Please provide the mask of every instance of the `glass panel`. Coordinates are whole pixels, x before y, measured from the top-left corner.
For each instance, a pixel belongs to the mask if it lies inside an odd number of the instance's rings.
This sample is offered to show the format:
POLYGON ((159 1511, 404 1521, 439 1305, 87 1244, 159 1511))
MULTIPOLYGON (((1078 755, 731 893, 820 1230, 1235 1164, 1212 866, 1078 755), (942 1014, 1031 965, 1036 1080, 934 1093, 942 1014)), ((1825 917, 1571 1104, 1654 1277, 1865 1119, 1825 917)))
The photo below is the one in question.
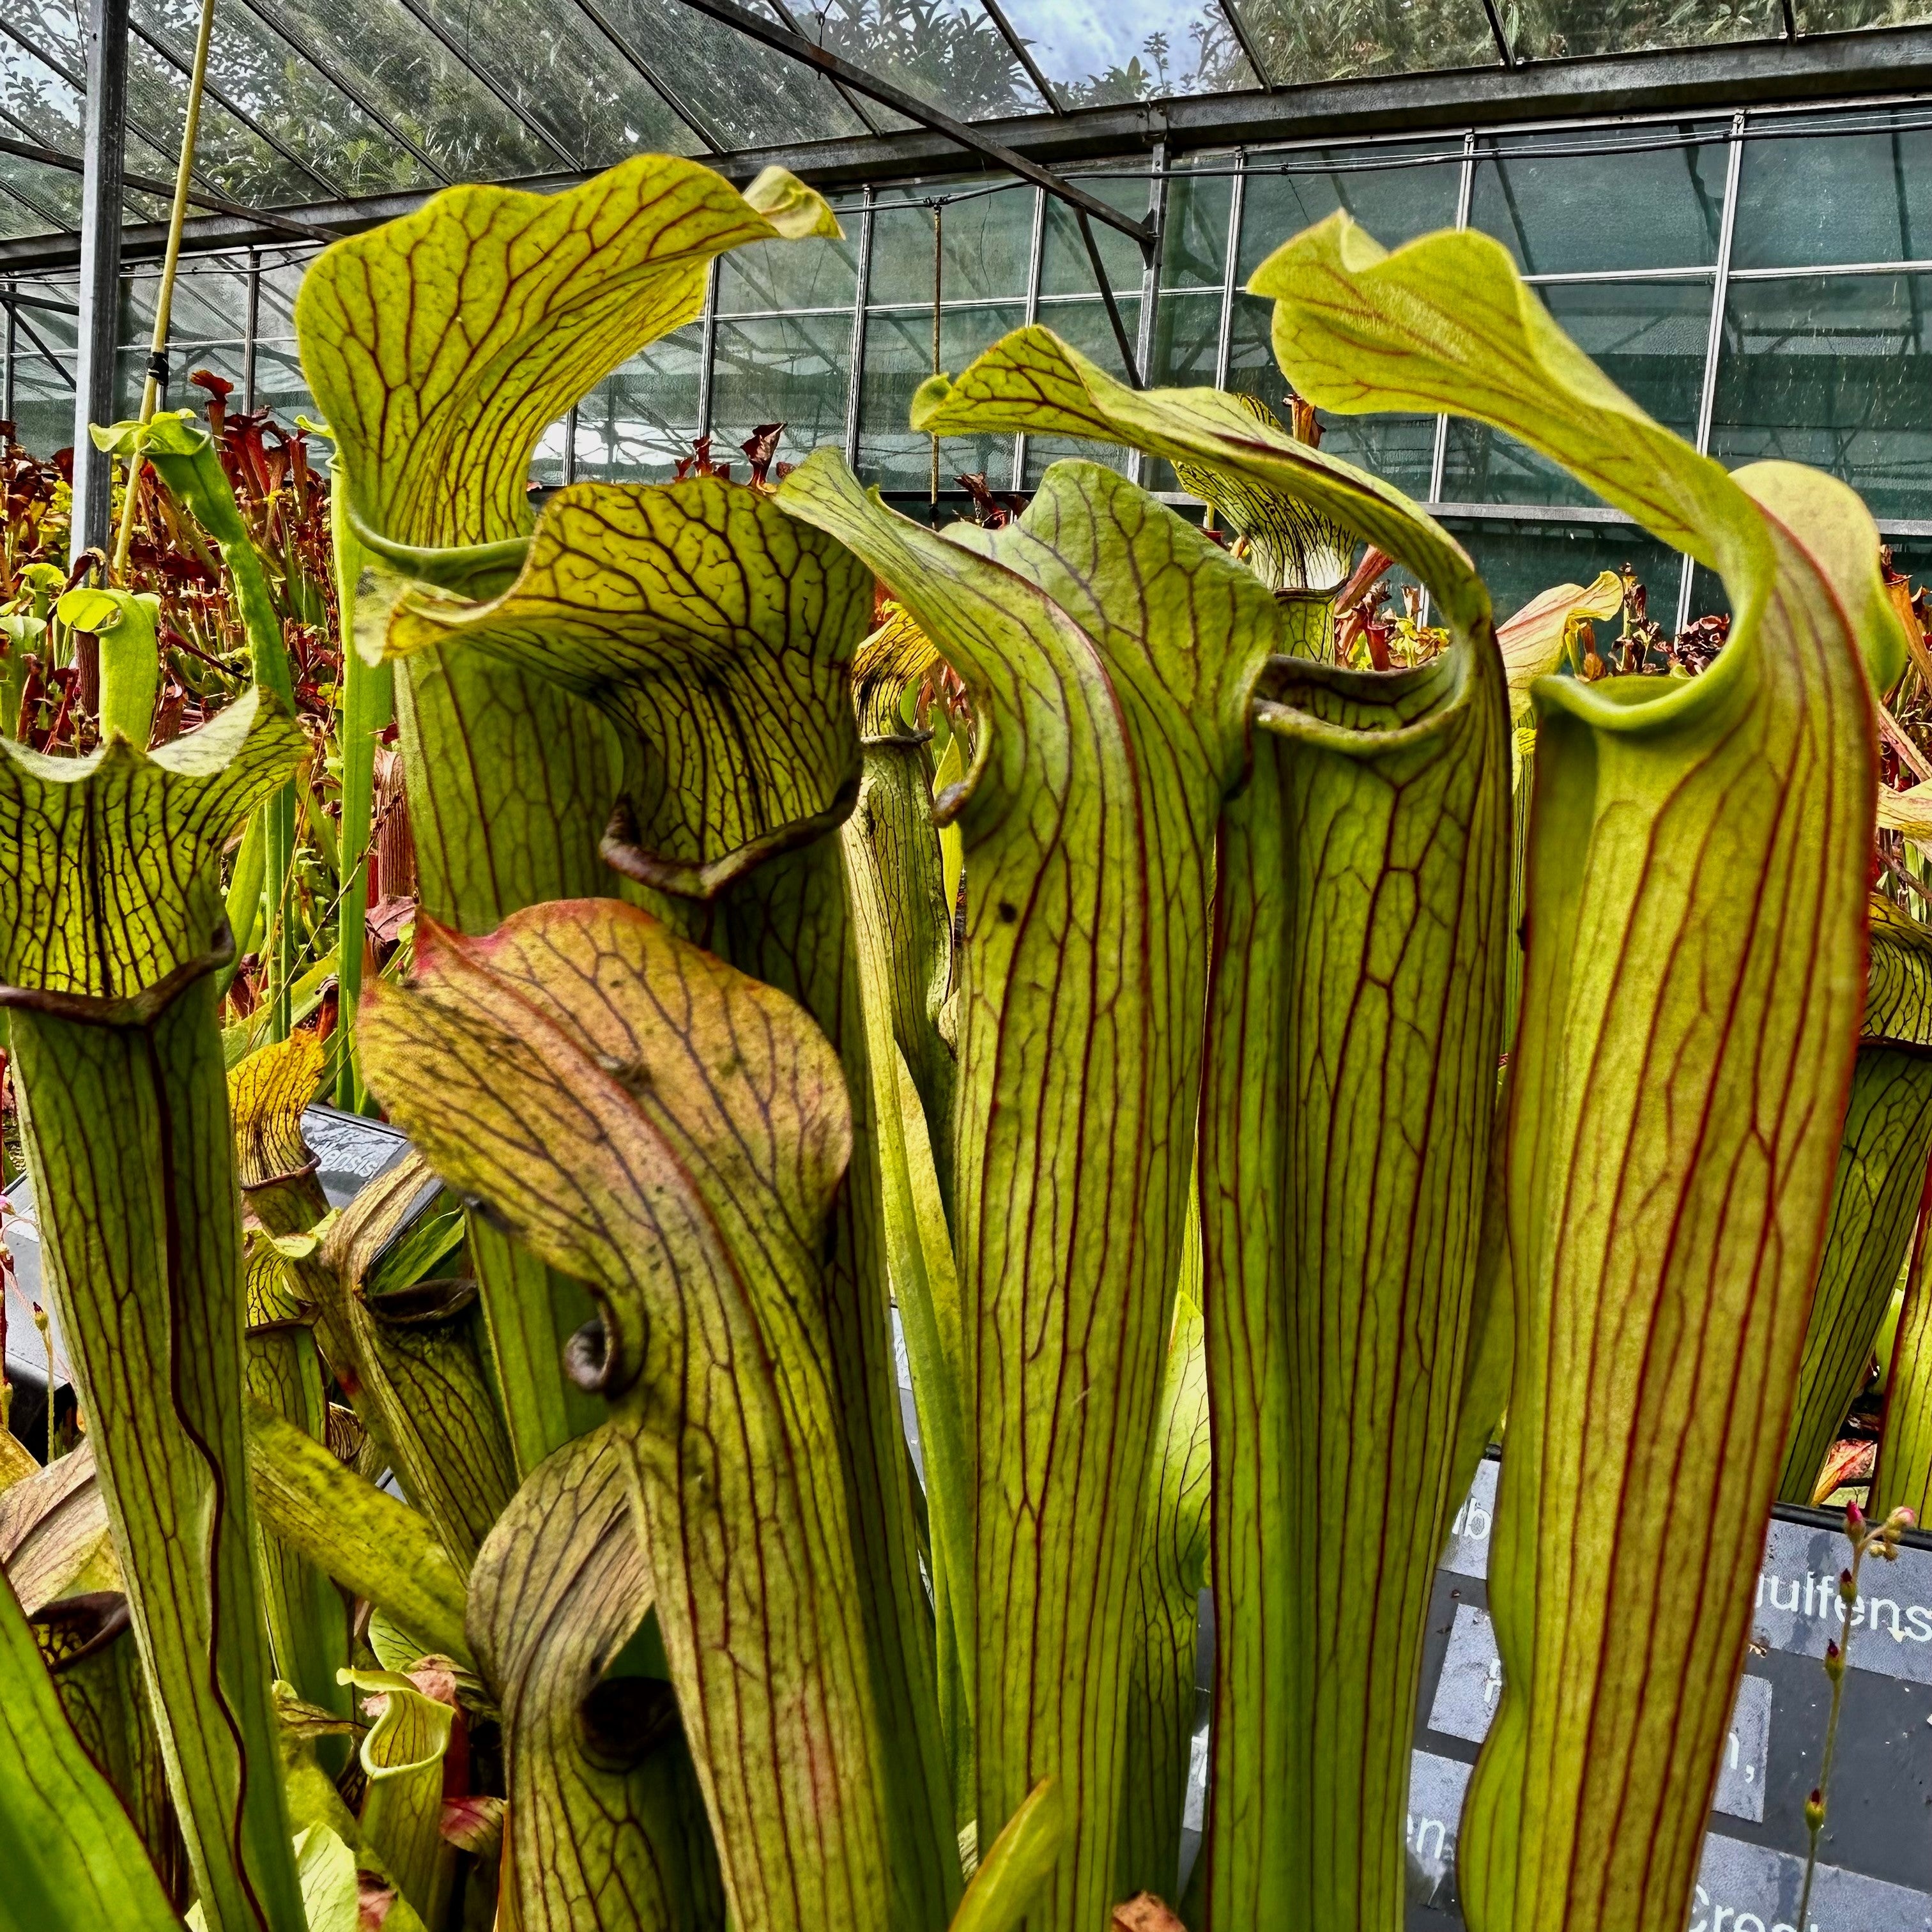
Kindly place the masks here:
MULTIPOLYGON (((1104 305, 1095 298, 1042 304, 1040 320, 1080 352, 1119 378, 1124 375, 1124 364, 1104 305)), ((1104 464, 1125 473, 1130 454, 1124 448, 1081 440, 1029 436, 1026 443, 1024 488, 1036 488, 1048 467, 1062 458, 1072 458, 1104 464)), ((1137 344, 1141 304, 1137 298, 1120 298, 1117 304, 1130 344, 1137 344)))
POLYGON ((640 152, 697 152, 704 145, 577 8, 556 0, 491 0, 482 8, 465 0, 422 0, 466 58, 501 85, 527 116, 559 141, 567 154, 586 166, 603 166, 640 152))
POLYGON ((1858 117, 1871 132, 1832 134, 1830 122, 1798 124, 1804 131, 1744 143, 1732 260, 1736 268, 1798 267, 1932 258, 1932 132, 1886 126, 1904 117, 1868 112, 1858 117))
POLYGON ((695 322, 658 341, 605 380, 579 406, 577 450, 580 479, 662 481, 670 476, 676 460, 689 454, 699 420, 699 387, 703 350, 703 325, 695 322))
MULTIPOLYGON (((333 197, 331 182, 285 158, 215 101, 204 96, 196 144, 195 170, 199 180, 234 200, 254 206, 297 204, 333 197)), ((188 78, 139 38, 130 35, 128 51, 128 112, 159 141, 174 144, 185 118, 188 78)), ((170 160, 166 172, 171 179, 175 164, 170 160)))
POLYGON ((602 0, 602 10, 683 104, 686 104, 727 148, 766 146, 864 134, 866 126, 836 89, 802 63, 792 60, 673 0, 602 0))
MULTIPOLYGON (((1219 292, 1162 295, 1156 310, 1150 385, 1195 388, 1214 386, 1218 353, 1222 304, 1219 292)), ((1180 488, 1169 464, 1157 459, 1148 466, 1147 487, 1156 491, 1172 492, 1180 488)))
MULTIPOLYGON (((1657 419, 1688 439, 1694 436, 1706 360, 1712 296, 1708 283, 1645 282, 1547 285, 1538 291, 1559 324, 1622 389, 1657 419)), ((1448 426, 1442 496, 1448 501, 1590 503, 1598 500, 1589 488, 1544 457, 1486 424, 1451 417, 1448 426)))
MULTIPOLYGON (((228 98, 346 194, 364 194, 413 186, 429 178, 422 165, 314 67, 249 11, 232 4, 218 13, 211 53, 210 77, 228 98)), ((176 55, 191 61, 200 12, 196 0, 144 0, 134 9, 134 17, 176 55)))
POLYGON ((974 0, 819 0, 805 13, 804 29, 826 48, 862 69, 960 119, 968 121, 1036 113, 1046 106, 1010 44, 974 0))
MULTIPOLYGON (((931 315, 915 311, 868 314, 865 337, 858 468, 863 479, 890 490, 923 492, 929 486, 931 441, 908 428, 912 396, 932 370, 931 315)), ((941 367, 960 370, 977 353, 1024 321, 1024 307, 1016 302, 968 305, 942 311, 941 367)), ((1012 488, 1012 437, 1002 433, 944 440, 940 450, 940 475, 944 490, 961 471, 984 471, 995 488, 1012 488)))
MULTIPOLYGON (((1428 495, 1436 420, 1432 416, 1385 414, 1354 416, 1324 414, 1322 448, 1382 477, 1420 500, 1428 495)), ((1270 339, 1273 304, 1238 292, 1234 298, 1228 388, 1257 397, 1284 421, 1288 415, 1288 383, 1276 362, 1270 339)))
MULTIPOLYGON (((301 370, 295 342, 291 340, 258 340, 256 350, 256 404, 258 409, 268 408, 284 427, 292 428, 298 414, 313 418, 318 412, 301 370)), ((327 460, 326 446, 321 459, 327 460)), ((238 371, 232 378, 240 382, 238 371)))
MULTIPOLYGON (((247 293, 245 278, 217 262, 206 264, 185 260, 177 280, 170 318, 170 380, 162 406, 200 410, 205 398, 188 380, 194 371, 206 368, 235 384, 238 394, 244 386, 247 293)), ((147 266, 124 278, 116 370, 116 412, 124 418, 137 413, 144 386, 159 278, 158 268, 147 266)))
POLYGON ((80 176, 10 155, 0 154, 0 220, 8 238, 64 230, 76 232, 80 224, 80 176))
POLYGON ((846 236, 841 242, 815 238, 800 242, 777 240, 752 244, 720 257, 717 304, 721 314, 776 310, 788 313, 842 307, 849 312, 856 299, 857 263, 863 205, 854 201, 837 211, 846 236))
POLYGON ((1778 0, 1706 0, 1690 7, 1657 0, 1523 0, 1523 4, 1502 10, 1509 22, 1514 50, 1520 60, 1585 57, 1652 49, 1781 37, 1782 24, 1778 0))
POLYGON ((796 463, 819 446, 844 447, 852 332, 850 315, 719 321, 717 328, 711 414, 719 452, 740 446, 760 424, 777 421, 786 425, 779 452, 782 460, 796 463))
MULTIPOLYGON (((22 309, 16 313, 13 370, 16 438, 31 454, 44 459, 73 444, 74 419, 74 371, 76 330, 74 316, 43 309, 22 309)), ((20 284, 22 291, 71 306, 76 299, 73 283, 38 281, 20 284)))
POLYGON ((395 0, 272 0, 274 13, 332 58, 347 78, 416 140, 453 180, 512 179, 555 167, 554 155, 395 0))
POLYGON ((1178 172, 1168 182, 1160 286, 1163 289, 1221 288, 1226 277, 1228 227, 1236 157, 1229 154, 1203 157, 1178 172))
POLYGON ((1406 147, 1396 144, 1251 154, 1246 176, 1237 278, 1243 284, 1279 244, 1342 208, 1380 242, 1391 248, 1420 234, 1454 224, 1461 178, 1461 143, 1457 141, 1406 147))
POLYGON ((1910 25, 1932 20, 1932 7, 1922 0, 1796 0, 1796 20, 1801 33, 1820 33, 1868 27, 1910 25))
MULTIPOLYGON (((1031 188, 1017 187, 952 202, 940 213, 943 244, 942 298, 994 300, 1024 298, 1027 285, 1036 194, 1031 188)), ((871 290, 874 302, 930 304, 933 290, 934 212, 910 194, 881 202, 875 215, 871 290)))
POLYGON ((1587 584, 1601 571, 1630 566, 1648 591, 1648 609, 1660 623, 1673 626, 1680 580, 1680 557, 1634 524, 1543 522, 1532 519, 1448 518, 1445 522, 1468 550, 1489 587, 1498 622, 1504 621, 1545 590, 1561 583, 1587 584))
POLYGON ((1500 56, 1480 0, 1383 0, 1372 7, 1307 0, 1234 0, 1274 82, 1289 85, 1409 71, 1500 64, 1500 56))
POLYGON ((1734 283, 1730 289, 1714 412, 1712 452, 1730 465, 1772 457, 1810 464, 1850 482, 1878 518, 1923 518, 1932 488, 1932 346, 1928 346, 1927 308, 1932 304, 1932 274, 1886 274, 1734 283))
POLYGON ((1260 84, 1217 0, 1114 0, 1106 7, 1069 7, 1061 0, 1005 0, 1005 15, 1068 107, 1112 105, 1172 95, 1231 92, 1256 88, 1260 84))
POLYGON ((1150 382, 1160 386, 1213 386, 1216 380, 1222 305, 1219 292, 1162 296, 1156 306, 1150 382))
MULTIPOLYGON (((1046 210, 1041 278, 1042 296, 1097 294, 1100 286, 1075 213, 1062 202, 1048 198, 1046 210)), ((1139 244, 1108 224, 1090 218, 1090 226, 1113 289, 1118 293, 1139 292, 1145 268, 1139 244)), ((1100 200, 1136 218, 1144 218, 1148 209, 1149 188, 1144 176, 1084 178, 1078 184, 1100 200)))
POLYGON ((1709 266, 1715 262, 1727 165, 1724 128, 1708 125, 1624 132, 1621 137, 1670 143, 1632 152, 1605 152, 1612 137, 1580 133, 1483 145, 1474 171, 1469 224, 1502 241, 1527 273, 1568 273, 1709 266))
MULTIPOLYGON (((11 38, 0 35, 0 130, 74 155, 80 150, 82 109, 80 92, 53 68, 36 58, 11 38)), ((125 139, 125 164, 132 172, 171 180, 175 164, 172 156, 159 152, 130 127, 125 139)), ((165 205, 138 192, 130 192, 124 202, 130 220, 144 220, 165 217, 165 205)), ((73 190, 77 211, 79 189, 73 190)))

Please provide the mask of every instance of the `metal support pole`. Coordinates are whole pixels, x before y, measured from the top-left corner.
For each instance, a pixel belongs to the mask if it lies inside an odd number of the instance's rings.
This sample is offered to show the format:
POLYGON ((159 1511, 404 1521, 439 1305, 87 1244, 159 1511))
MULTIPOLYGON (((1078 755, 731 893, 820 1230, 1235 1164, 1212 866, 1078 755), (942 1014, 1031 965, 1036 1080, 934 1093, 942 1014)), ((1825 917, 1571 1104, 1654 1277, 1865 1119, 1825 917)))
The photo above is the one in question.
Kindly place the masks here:
POLYGON ((566 412, 563 420, 564 440, 562 466, 562 482, 566 488, 578 481, 577 442, 578 418, 578 406, 574 404, 566 412))
MULTIPOLYGON (((1700 454, 1708 454, 1725 313, 1726 304, 1746 116, 1741 111, 1733 115, 1727 154, 1726 177, 1713 280, 1712 302, 1694 446, 1700 454)), ((1690 621, 1695 564, 1688 554, 1682 559, 1676 628, 1681 632, 1690 621)))
MULTIPOLYGON (((1035 188, 1024 318, 1028 326, 1039 322, 1047 202, 1044 191, 1035 188)), ((1025 489, 1028 441, 1026 431, 1016 432, 1012 445, 1012 489, 1017 492, 1025 489)))
POLYGON ((856 472, 858 466, 867 306, 869 298, 876 207, 876 189, 869 182, 865 186, 860 219, 859 246, 855 281, 854 318, 850 342, 844 430, 844 446, 847 460, 856 472))
MULTIPOLYGON (((4 328, 4 393, 0 393, 0 419, 11 424, 16 418, 16 344, 17 328, 14 308, 10 301, 5 306, 4 328)), ((16 292, 16 284, 9 280, 6 291, 10 296, 16 292)))
MULTIPOLYGON (((1168 147, 1163 140, 1155 143, 1152 150, 1148 219, 1150 238, 1143 244, 1143 269, 1135 360, 1143 386, 1154 386, 1156 315, 1168 200, 1168 147)), ((1130 454, 1128 475, 1135 483, 1145 484, 1149 466, 1148 458, 1136 449, 1130 454)))
MULTIPOLYGON (((1476 141, 1474 130, 1469 130, 1463 136, 1462 158, 1455 224, 1458 231, 1467 229, 1472 201, 1476 141)), ((1441 502, 1446 466, 1446 449, 1448 419, 1446 412, 1437 416, 1432 456, 1428 500, 1432 506, 1441 502)))
MULTIPOLYGON (((1461 174, 1458 193, 1456 226, 1460 231, 1468 228, 1472 196, 1476 137, 1472 128, 1464 134, 1461 174)), ((1436 421, 1427 501, 1432 509, 1442 501, 1446 465, 1448 416, 1439 412, 1436 421)), ((1423 586, 1419 621, 1426 625, 1430 619, 1432 601, 1426 586, 1423 586)))
POLYGON ((714 256, 710 266, 704 307, 700 323, 701 356, 699 379, 698 436, 703 437, 712 434, 712 416, 715 376, 717 314, 720 280, 719 260, 714 256))
POLYGON ((261 273, 259 250, 252 248, 248 250, 246 280, 247 292, 243 350, 243 406, 244 412, 252 412, 256 406, 256 347, 259 330, 261 273))
POLYGON ((1218 389, 1226 389, 1231 369, 1233 305, 1237 288, 1246 178, 1247 152, 1244 148, 1236 154, 1236 171, 1232 180, 1219 334, 1214 385, 1218 389))
POLYGON ((92 442, 89 425, 112 422, 116 412, 116 360, 118 333, 128 0, 88 0, 86 26, 87 86, 84 119, 81 253, 78 288, 70 560, 89 548, 106 548, 112 540, 110 462, 92 442))

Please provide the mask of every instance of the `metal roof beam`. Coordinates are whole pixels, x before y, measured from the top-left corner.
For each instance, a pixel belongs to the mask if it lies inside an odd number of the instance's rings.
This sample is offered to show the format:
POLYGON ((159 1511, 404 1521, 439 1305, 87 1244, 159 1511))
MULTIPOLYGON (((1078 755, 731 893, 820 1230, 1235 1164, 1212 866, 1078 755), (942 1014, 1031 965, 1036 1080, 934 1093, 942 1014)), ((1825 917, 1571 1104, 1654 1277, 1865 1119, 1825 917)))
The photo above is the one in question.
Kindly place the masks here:
MULTIPOLYGON (((188 199, 194 205, 226 216, 243 219, 292 239, 330 242, 339 238, 339 230, 272 211, 251 208, 225 197, 191 190, 188 199)), ((85 173, 83 159, 40 144, 0 136, 0 152, 74 173, 85 173)), ((172 198, 174 184, 158 178, 123 171, 121 178, 123 186, 167 200, 172 198)))
MULTIPOLYGON (((1130 160, 1164 137, 1174 155, 1204 150, 1408 136, 1627 116, 1664 122, 1740 107, 1835 106, 1932 94, 1932 26, 1634 55, 1394 76, 1215 96, 1188 97, 1011 119, 990 124, 992 139, 1010 144, 1037 167, 1130 160)), ((826 190, 958 172, 959 142, 926 127, 886 134, 767 146, 720 157, 716 165, 733 179, 747 182, 765 166, 780 165, 826 190)), ((371 227, 419 208, 434 190, 416 188, 268 214, 220 200, 220 212, 190 222, 186 245, 200 253, 277 243, 298 226, 320 239, 371 227)), ((70 237, 0 241, 0 274, 72 270, 77 254, 70 237)), ((165 239, 164 224, 130 226, 124 244, 130 260, 159 255, 165 239)), ((586 172, 574 168, 519 182, 524 188, 546 192, 577 184, 586 172)), ((1076 185, 1054 178, 1056 193, 1076 185)))
POLYGON ((994 166, 1031 182, 1072 207, 1105 222, 1146 246, 1150 232, 1146 220, 1132 218, 1015 150, 771 20, 750 13, 732 0, 682 0, 682 4, 782 54, 812 66, 822 73, 915 122, 994 166))

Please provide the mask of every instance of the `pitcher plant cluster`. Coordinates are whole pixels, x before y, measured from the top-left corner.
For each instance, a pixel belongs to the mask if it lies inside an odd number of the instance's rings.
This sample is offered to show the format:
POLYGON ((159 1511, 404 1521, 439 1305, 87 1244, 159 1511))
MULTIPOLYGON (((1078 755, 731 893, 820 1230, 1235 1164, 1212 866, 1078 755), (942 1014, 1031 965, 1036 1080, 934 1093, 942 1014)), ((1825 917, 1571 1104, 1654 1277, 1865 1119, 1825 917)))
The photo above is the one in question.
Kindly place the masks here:
POLYGON ((937 437, 1021 432, 1091 448, 944 530, 892 512, 827 449, 738 481, 706 459, 668 484, 529 488, 539 439, 611 370, 699 313, 712 263, 730 249, 821 246, 832 210, 778 170, 741 192, 698 164, 646 156, 555 196, 462 187, 316 260, 296 307, 302 364, 322 416, 251 497, 232 422, 178 411, 98 432, 149 477, 139 584, 31 580, 10 619, 8 677, 71 667, 81 734, 33 733, 13 700, 0 747, 0 1004, 44 1266, 85 1420, 80 1444, 46 1464, 0 1436, 0 1928, 226 1932, 1398 1932, 1409 1752, 1432 1575, 1479 1457, 1504 1441, 1489 1584, 1504 1690, 1460 1821, 1459 1888, 1473 1932, 1654 1932, 1690 1897, 1773 1498, 1810 1501, 1889 1338, 1870 1518, 1898 1528, 1932 1490, 1932 1299, 1911 1248, 1932 1154, 1932 963, 1915 777, 1932 658, 1856 496, 1791 464, 1726 471, 1643 415, 1562 334, 1493 241, 1444 232, 1388 253, 1342 215, 1286 242, 1263 266, 1286 418, 1214 389, 1130 389, 1042 326, 1022 328, 916 396, 912 426, 937 437), (1321 447, 1317 412, 1450 412, 1514 435, 1722 580, 1732 616, 1666 638, 1617 577, 1554 589, 1501 626, 1469 556, 1414 502, 1321 447), (403 1128, 410 1156, 332 1211, 301 1123, 319 1094, 403 1128), (410 940, 379 965, 369 878, 390 760, 416 896, 410 940), (1211 1728, 1200 1856, 1180 1867, 1203 1588, 1215 1606, 1211 1728), (1127 455, 1168 464, 1210 508, 1204 530, 1129 478, 1127 455))

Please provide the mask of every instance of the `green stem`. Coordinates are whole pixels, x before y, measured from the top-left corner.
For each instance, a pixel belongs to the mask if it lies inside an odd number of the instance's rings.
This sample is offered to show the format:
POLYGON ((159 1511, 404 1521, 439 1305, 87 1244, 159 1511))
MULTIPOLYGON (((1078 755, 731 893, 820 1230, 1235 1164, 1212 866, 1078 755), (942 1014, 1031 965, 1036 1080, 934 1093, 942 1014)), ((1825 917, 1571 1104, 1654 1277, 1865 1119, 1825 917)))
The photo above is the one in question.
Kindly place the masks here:
POLYGON ((367 923, 367 866, 374 826, 374 766, 377 738, 394 716, 394 674, 390 664, 369 665, 356 647, 354 632, 357 588, 364 558, 348 513, 346 482, 338 472, 332 488, 331 517, 344 670, 340 718, 341 813, 338 874, 343 888, 338 918, 338 980, 340 1028, 350 1042, 340 1063, 334 1098, 338 1106, 359 1112, 368 1102, 354 1047, 354 1020, 361 998, 367 923))

